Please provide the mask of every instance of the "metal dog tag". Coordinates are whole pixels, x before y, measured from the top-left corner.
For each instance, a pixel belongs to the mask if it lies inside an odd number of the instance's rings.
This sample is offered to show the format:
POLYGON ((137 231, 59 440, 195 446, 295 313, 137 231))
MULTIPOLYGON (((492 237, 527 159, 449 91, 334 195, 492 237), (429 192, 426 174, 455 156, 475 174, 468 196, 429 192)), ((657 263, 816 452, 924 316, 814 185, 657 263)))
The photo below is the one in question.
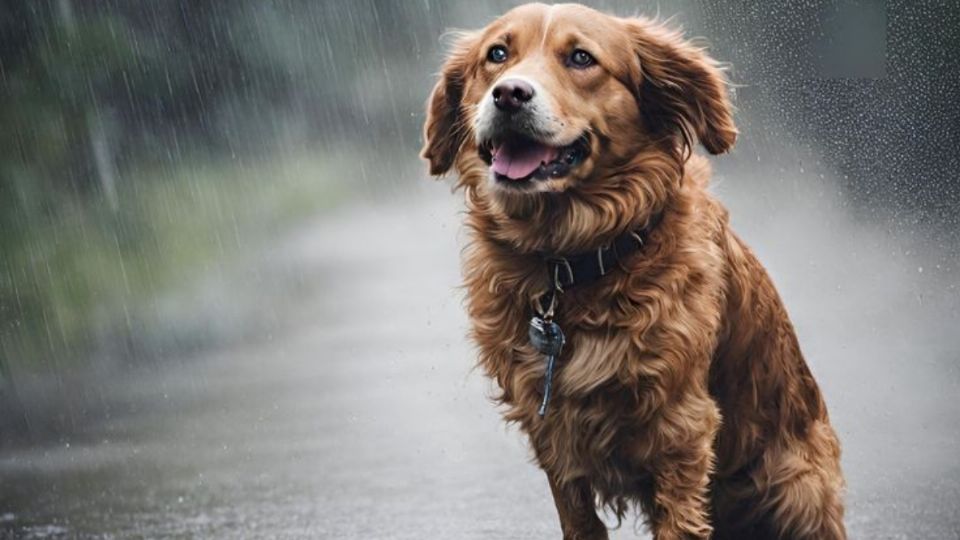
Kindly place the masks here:
POLYGON ((530 322, 528 335, 530 342, 536 350, 542 354, 549 356, 559 356, 565 341, 565 337, 558 324, 551 320, 545 320, 538 316, 534 316, 530 322))
POLYGON ((551 395, 553 375, 557 358, 560 354, 565 341, 564 334, 557 323, 535 316, 531 320, 528 334, 531 343, 535 349, 546 356, 546 363, 543 400, 538 411, 539 416, 544 417, 551 395))

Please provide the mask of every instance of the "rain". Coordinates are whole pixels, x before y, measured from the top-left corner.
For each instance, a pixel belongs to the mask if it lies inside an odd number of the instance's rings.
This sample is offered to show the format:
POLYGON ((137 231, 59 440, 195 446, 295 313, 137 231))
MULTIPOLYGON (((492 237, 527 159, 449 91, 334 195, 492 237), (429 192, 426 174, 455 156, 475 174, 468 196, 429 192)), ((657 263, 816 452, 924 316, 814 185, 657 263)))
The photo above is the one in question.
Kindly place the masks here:
MULTIPOLYGON (((550 490, 520 431, 503 425, 468 337, 459 257, 466 242, 462 194, 452 191, 454 178, 432 180, 419 156, 425 102, 455 30, 479 28, 518 3, 505 1, 253 0, 1 0, 0 5, 0 538, 560 538, 550 490)), ((588 5, 616 14, 657 16, 707 45, 731 80, 740 138, 731 154, 713 157, 712 191, 729 208, 733 225, 767 267, 789 310, 808 363, 822 389, 843 447, 848 529, 851 539, 960 538, 960 212, 960 5, 954 2, 845 0, 677 2, 589 1, 588 5)), ((650 538, 642 524, 628 520, 611 538, 650 538)))

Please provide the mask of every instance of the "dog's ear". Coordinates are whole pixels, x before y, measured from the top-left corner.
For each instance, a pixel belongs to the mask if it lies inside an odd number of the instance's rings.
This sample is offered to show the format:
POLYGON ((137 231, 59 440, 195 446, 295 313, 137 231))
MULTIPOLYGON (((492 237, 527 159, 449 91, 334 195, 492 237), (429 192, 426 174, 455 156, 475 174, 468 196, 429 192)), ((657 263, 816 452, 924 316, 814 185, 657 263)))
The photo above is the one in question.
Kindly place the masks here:
POLYGON ((434 87, 427 103, 427 115, 424 127, 424 144, 420 155, 429 162, 430 174, 436 176, 446 173, 451 167, 469 131, 464 124, 462 104, 465 80, 470 67, 470 56, 476 36, 471 33, 459 33, 442 69, 440 79, 434 87))
POLYGON ((644 19, 627 19, 626 24, 635 54, 639 60, 639 72, 634 74, 641 110, 650 128, 656 131, 665 130, 682 136, 686 152, 692 149, 694 135, 711 154, 721 154, 733 147, 738 133, 733 120, 732 107, 727 94, 727 82, 721 69, 704 51, 685 40, 679 32, 669 29, 660 23, 644 19))

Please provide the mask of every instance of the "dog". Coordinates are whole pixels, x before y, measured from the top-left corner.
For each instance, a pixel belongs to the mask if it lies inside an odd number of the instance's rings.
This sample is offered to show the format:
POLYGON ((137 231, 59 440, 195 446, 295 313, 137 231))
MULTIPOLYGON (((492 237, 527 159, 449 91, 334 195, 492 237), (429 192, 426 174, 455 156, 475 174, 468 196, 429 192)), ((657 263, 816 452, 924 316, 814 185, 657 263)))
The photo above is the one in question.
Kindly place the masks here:
POLYGON ((758 259, 730 227, 727 210, 706 190, 710 173, 707 159, 693 152, 697 142, 713 155, 730 151, 737 137, 724 71, 706 53, 655 19, 614 17, 580 5, 529 4, 515 8, 481 30, 459 33, 428 101, 422 155, 435 177, 455 168, 466 203, 466 224, 471 238, 463 260, 468 311, 482 369, 500 388, 498 399, 506 421, 517 424, 528 437, 536 460, 546 474, 566 540, 608 538, 597 509, 609 511, 621 522, 631 507, 639 509, 656 539, 844 539, 840 446, 818 387, 807 366, 781 298, 758 259))

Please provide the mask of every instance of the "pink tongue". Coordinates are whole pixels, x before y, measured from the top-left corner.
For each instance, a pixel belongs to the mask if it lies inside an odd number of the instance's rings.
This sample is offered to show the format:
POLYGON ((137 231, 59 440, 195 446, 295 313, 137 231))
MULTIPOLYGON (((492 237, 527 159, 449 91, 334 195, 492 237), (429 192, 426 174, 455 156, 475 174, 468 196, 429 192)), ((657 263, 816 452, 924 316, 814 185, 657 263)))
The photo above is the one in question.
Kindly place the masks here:
POLYGON ((548 163, 557 158, 559 150, 536 142, 529 142, 524 144, 503 144, 495 148, 492 160, 492 168, 495 173, 505 176, 512 180, 520 180, 530 175, 543 163, 548 163))

